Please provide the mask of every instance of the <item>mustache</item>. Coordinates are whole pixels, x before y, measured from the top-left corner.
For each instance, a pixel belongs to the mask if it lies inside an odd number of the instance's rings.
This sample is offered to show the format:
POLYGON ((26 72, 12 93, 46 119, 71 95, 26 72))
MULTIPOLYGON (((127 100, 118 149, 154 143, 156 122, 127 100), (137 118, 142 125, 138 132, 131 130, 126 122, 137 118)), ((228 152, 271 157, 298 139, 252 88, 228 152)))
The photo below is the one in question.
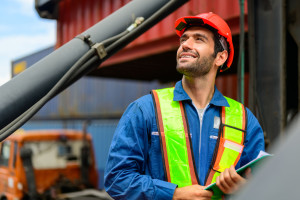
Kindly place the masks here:
POLYGON ((189 49, 184 50, 184 49, 177 55, 180 56, 181 56, 182 53, 190 53, 196 55, 198 57, 200 57, 199 53, 196 51, 189 49))

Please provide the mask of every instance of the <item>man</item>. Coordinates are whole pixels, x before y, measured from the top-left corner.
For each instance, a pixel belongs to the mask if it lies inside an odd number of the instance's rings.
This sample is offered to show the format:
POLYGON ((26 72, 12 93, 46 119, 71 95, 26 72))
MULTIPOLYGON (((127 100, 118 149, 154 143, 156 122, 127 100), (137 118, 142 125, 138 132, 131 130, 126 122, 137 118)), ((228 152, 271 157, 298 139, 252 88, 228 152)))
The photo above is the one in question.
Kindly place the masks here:
POLYGON ((180 46, 177 52, 177 71, 183 74, 182 80, 176 83, 175 88, 171 88, 152 91, 152 95, 147 95, 130 104, 121 119, 115 133, 111 146, 105 173, 105 189, 114 199, 211 199, 213 194, 209 191, 204 190, 204 186, 214 182, 226 194, 234 193, 246 180, 236 173, 235 169, 240 167, 252 160, 257 156, 260 150, 264 150, 263 132, 257 120, 249 110, 239 103, 222 95, 215 86, 215 80, 218 70, 223 71, 231 66, 233 58, 233 47, 230 29, 224 20, 214 13, 206 13, 198 15, 180 18, 175 23, 176 32, 180 38, 180 46))

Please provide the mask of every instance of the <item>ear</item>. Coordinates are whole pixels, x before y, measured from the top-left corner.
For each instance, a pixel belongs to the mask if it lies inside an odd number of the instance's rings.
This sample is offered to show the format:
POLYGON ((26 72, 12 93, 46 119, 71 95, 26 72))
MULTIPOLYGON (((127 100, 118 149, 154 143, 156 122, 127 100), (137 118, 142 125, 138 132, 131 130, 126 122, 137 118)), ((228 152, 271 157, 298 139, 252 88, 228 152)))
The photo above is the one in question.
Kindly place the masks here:
POLYGON ((216 56, 215 60, 215 64, 219 67, 223 65, 226 61, 228 57, 228 53, 227 50, 223 50, 225 51, 219 52, 218 53, 216 56))

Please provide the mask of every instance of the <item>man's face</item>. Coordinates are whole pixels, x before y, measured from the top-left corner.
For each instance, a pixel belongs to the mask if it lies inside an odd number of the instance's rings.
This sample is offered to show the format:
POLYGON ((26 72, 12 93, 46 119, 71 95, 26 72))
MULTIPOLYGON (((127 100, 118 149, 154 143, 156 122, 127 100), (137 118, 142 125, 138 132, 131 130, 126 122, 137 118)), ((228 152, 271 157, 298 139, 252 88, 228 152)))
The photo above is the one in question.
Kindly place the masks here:
POLYGON ((182 74, 192 77, 197 77, 206 75, 212 67, 215 59, 213 56, 214 52, 214 41, 213 37, 214 37, 212 32, 204 28, 200 27, 192 27, 187 30, 183 34, 180 39, 180 46, 177 51, 177 71, 182 74))

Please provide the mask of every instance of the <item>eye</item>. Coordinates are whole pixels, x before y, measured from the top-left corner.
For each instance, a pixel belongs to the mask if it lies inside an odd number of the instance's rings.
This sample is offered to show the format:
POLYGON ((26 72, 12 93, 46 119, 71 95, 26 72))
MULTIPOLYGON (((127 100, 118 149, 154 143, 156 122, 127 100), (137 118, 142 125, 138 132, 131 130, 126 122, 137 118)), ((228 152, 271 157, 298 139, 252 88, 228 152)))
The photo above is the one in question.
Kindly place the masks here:
POLYGON ((204 41, 203 37, 198 37, 197 36, 196 41, 204 41))
POLYGON ((188 39, 184 38, 180 38, 180 43, 182 43, 186 41, 188 39))

